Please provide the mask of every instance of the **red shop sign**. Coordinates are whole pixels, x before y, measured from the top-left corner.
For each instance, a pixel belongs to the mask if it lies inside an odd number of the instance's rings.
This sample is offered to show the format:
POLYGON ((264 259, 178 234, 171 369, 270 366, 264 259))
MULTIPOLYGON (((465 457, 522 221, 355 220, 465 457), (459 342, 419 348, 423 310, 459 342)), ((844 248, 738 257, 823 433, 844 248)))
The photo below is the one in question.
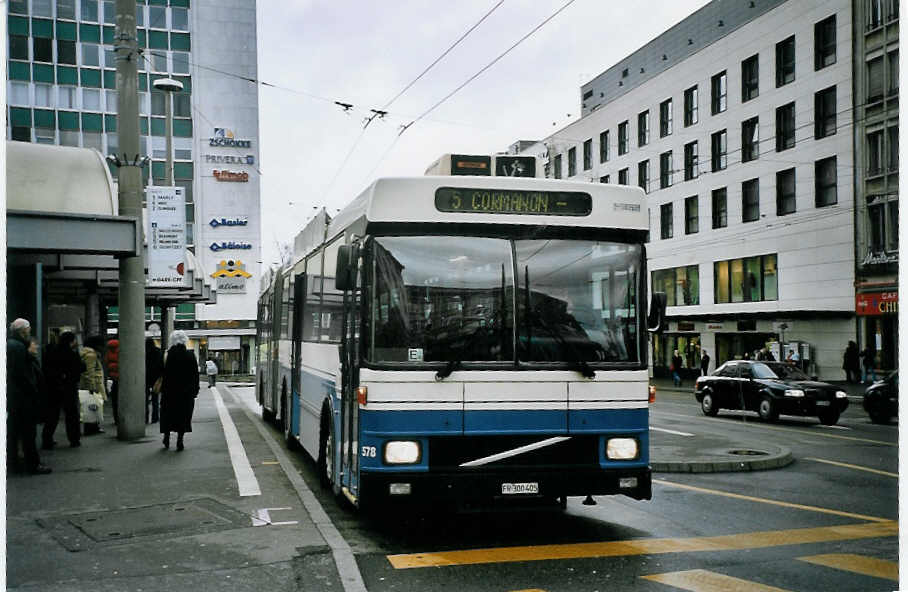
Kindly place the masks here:
POLYGON ((860 316, 875 316, 887 314, 898 314, 898 291, 889 291, 891 292, 871 293, 862 293, 856 295, 856 314, 860 316))

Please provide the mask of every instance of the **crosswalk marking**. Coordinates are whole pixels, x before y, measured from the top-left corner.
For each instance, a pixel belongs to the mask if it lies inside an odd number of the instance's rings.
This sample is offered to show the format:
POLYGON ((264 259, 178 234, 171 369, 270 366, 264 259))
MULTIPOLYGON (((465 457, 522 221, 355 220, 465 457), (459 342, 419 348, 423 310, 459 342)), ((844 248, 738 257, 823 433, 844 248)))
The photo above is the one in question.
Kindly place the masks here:
POLYGON ((879 474, 896 478, 899 478, 898 474, 856 465, 840 462, 810 457, 805 457, 805 460, 809 460, 833 465, 837 466, 879 474))
POLYGON ((699 569, 643 576, 640 576, 644 579, 660 583, 684 590, 699 592, 787 592, 780 588, 765 585, 721 574, 699 569))
POLYGON ((898 581, 898 563, 871 557, 853 554, 823 554, 797 558, 801 561, 875 577, 898 581))
POLYGON ((463 550, 408 554, 388 555, 387 559, 395 569, 402 569, 531 561, 644 555, 707 551, 726 551, 871 538, 898 536, 898 523, 894 521, 857 524, 724 535, 710 537, 645 539, 552 545, 524 546, 463 550))

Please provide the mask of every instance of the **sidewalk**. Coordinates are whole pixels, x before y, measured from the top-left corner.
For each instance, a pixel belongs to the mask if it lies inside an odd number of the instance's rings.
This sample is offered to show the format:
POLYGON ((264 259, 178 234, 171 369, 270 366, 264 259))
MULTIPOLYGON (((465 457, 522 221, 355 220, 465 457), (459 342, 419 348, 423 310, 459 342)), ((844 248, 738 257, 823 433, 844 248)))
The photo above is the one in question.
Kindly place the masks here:
POLYGON ((36 476, 13 474, 7 476, 7 589, 54 591, 192 590, 196 592, 249 591, 267 589, 342 590, 331 553, 319 531, 260 433, 226 387, 217 388, 242 440, 248 460, 261 487, 261 494, 241 497, 213 392, 203 385, 197 398, 191 433, 186 433, 186 451, 164 450, 157 424, 146 426, 146 437, 132 442, 119 441, 107 410, 106 433, 83 437, 81 448, 70 448, 61 423, 56 435, 57 447, 51 451, 40 451, 42 462, 53 469, 52 474, 36 476))

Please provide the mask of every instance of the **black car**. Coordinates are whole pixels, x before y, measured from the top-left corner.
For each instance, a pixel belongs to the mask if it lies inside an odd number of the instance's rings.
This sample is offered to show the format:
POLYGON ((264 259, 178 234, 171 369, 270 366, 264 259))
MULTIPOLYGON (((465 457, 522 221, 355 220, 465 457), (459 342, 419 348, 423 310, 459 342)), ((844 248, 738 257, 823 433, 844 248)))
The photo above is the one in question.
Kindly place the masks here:
POLYGON ((898 372, 896 371, 883 380, 876 382, 867 388, 864 395, 863 406, 873 423, 888 423, 892 417, 898 415, 898 372))
POLYGON ((698 378, 695 387, 695 396, 704 415, 715 416, 720 409, 744 409, 757 412, 764 421, 775 421, 780 414, 806 416, 817 416, 824 425, 836 424, 840 415, 848 406, 847 393, 830 384, 813 380, 793 365, 784 362, 735 360, 727 362, 715 370, 711 375, 698 378))

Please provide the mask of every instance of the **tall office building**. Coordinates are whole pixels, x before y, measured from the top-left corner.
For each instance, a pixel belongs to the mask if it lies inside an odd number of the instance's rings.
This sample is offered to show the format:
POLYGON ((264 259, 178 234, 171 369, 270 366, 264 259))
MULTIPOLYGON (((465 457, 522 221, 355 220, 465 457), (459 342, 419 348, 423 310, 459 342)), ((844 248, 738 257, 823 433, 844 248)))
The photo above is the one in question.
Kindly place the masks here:
MULTIPOLYGON (((153 159, 144 172, 146 184, 165 185, 165 94, 153 89, 155 79, 171 77, 183 83, 183 91, 173 95, 173 148, 175 184, 185 188, 188 250, 194 252, 208 281, 218 289, 217 305, 182 304, 176 311, 176 326, 186 330, 201 355, 217 359, 224 373, 246 373, 250 369, 261 253, 256 8, 254 0, 139 0, 137 4, 140 134, 140 153, 153 159)), ((115 2, 111 0, 13 0, 9 3, 7 136, 10 140, 95 148, 105 155, 118 153, 116 109, 115 2)), ((116 326, 116 302, 107 302, 110 327, 116 326)), ((161 320, 156 311, 148 311, 148 322, 161 320)))
POLYGON ((855 337, 854 171, 852 61, 852 0, 809 2, 777 0, 712 1, 581 87, 582 118, 523 152, 543 152, 549 177, 640 186, 647 194, 651 231, 647 249, 650 286, 668 294, 669 330, 655 339, 652 359, 656 375, 665 372, 676 348, 689 375, 698 374, 702 350, 708 350, 714 365, 781 342, 796 345, 806 369, 827 379, 843 379, 842 355, 848 341, 855 337))

